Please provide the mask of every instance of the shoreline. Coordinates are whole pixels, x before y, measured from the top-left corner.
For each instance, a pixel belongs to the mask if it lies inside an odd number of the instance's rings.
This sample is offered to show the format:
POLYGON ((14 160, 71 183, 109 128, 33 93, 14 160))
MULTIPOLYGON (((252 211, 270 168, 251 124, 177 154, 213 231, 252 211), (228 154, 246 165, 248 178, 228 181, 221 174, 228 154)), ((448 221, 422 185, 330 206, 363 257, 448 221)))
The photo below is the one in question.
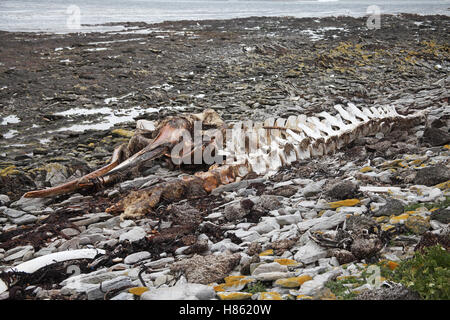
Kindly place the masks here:
MULTIPOLYGON (((244 17, 234 17, 222 19, 209 18, 203 19, 187 19, 165 20, 158 22, 134 21, 116 21, 97 24, 81 24, 81 27, 125 27, 125 26, 129 27, 134 25, 139 26, 152 26, 161 24, 176 23, 205 23, 209 21, 224 21, 267 18, 268 19, 274 18, 299 19, 321 19, 332 18, 336 19, 341 18, 354 18, 356 19, 367 18, 370 14, 364 13, 360 15, 348 15, 344 14, 320 16, 299 17, 287 15, 272 15, 264 16, 266 15, 259 16, 259 15, 244 17)), ((32 31, 8 30, 0 30, 0 32, 15 33, 25 33, 36 34, 51 35, 49 34, 60 35, 94 33, 105 33, 121 31, 122 30, 80 31, 69 31, 65 32, 47 31, 42 31, 36 30, 32 31)), ((429 14, 411 13, 400 12, 396 13, 380 14, 381 20, 384 17, 400 17, 405 15, 408 16, 429 17, 450 17, 450 13, 441 13, 429 14)))

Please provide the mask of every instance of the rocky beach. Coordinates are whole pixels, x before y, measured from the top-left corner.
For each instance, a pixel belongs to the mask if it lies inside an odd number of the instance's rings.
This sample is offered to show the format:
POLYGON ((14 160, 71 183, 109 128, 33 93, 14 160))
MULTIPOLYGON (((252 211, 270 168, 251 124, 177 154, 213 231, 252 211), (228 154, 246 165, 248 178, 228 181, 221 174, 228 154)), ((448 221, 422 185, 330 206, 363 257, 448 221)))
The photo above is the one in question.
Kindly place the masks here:
POLYGON ((450 299, 450 229, 450 119, 449 92, 450 46, 450 16, 381 15, 381 28, 369 30, 366 18, 342 17, 309 18, 259 17, 224 20, 184 21, 157 23, 110 23, 110 27, 122 26, 118 31, 64 34, 0 32, 0 300, 190 300, 389 300, 450 299), (116 146, 129 141, 139 119, 155 121, 182 113, 196 113, 212 108, 227 122, 254 120, 303 114, 309 116, 324 111, 335 113, 333 105, 351 103, 361 107, 393 105, 400 115, 426 110, 427 121, 408 128, 398 127, 389 132, 357 139, 334 154, 296 162, 267 177, 250 174, 246 179, 216 188, 208 195, 159 204, 151 213, 137 219, 126 219, 105 210, 132 191, 144 189, 182 175, 189 175, 206 168, 176 168, 164 161, 155 161, 112 186, 49 198, 23 198, 25 192, 55 186, 82 176, 107 164, 116 146))

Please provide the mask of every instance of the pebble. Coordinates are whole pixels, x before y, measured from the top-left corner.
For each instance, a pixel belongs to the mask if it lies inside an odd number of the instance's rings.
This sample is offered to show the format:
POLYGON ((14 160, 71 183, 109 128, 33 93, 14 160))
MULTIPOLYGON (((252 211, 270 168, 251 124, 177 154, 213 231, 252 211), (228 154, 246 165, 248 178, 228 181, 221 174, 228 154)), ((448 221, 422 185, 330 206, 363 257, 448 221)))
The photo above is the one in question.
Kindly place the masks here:
POLYGON ((125 256, 124 263, 127 264, 134 264, 151 257, 151 255, 150 253, 146 251, 141 251, 143 252, 138 252, 131 254, 126 257, 125 256))
POLYGON ((148 291, 143 293, 140 298, 142 300, 207 300, 215 298, 215 293, 214 289, 210 286, 201 284, 193 283, 184 283, 186 284, 181 284, 170 287, 163 287, 152 289, 148 291))
POLYGON ((30 224, 35 222, 39 219, 35 216, 30 214, 25 214, 21 216, 16 218, 10 218, 10 220, 13 224, 20 225, 30 224))
POLYGON ((205 217, 206 220, 213 220, 223 217, 223 214, 220 212, 214 212, 205 217))
POLYGON ((431 227, 429 222, 424 218, 419 216, 409 216, 404 223, 406 228, 410 231, 414 233, 419 235, 424 233, 428 231, 431 227))
POLYGON ((444 224, 450 224, 450 208, 446 207, 448 208, 443 208, 436 210, 431 213, 431 219, 434 220, 435 220, 444 224))
POLYGON ((281 273, 287 273, 288 271, 288 267, 284 265, 282 265, 276 262, 271 262, 273 263, 264 263, 260 264, 251 272, 252 276, 257 276, 261 274, 278 272, 281 273))
POLYGON ((227 251, 234 252, 238 251, 241 249, 240 246, 234 243, 232 243, 230 239, 225 239, 223 240, 212 245, 211 244, 210 251, 213 252, 223 252, 227 251))
POLYGON ((9 204, 10 200, 9 196, 2 194, 0 194, 0 206, 4 206, 8 204, 9 204))
POLYGON ((281 226, 290 225, 296 224, 302 221, 302 217, 299 212, 298 214, 292 214, 280 216, 275 217, 276 222, 281 226))
POLYGON ((130 293, 126 292, 122 292, 117 295, 111 298, 110 300, 127 300, 131 301, 134 300, 134 295, 130 293))
MULTIPOLYGON (((84 238, 88 239, 84 241, 88 241, 84 244, 95 244, 102 241, 106 241, 108 238, 104 234, 100 233, 96 233, 92 234, 84 234, 84 238)), ((81 242, 81 239, 80 240, 81 242)))
POLYGON ((2 207, 0 207, 0 212, 4 215, 11 219, 19 218, 20 217, 26 214, 26 212, 9 208, 8 208, 4 206, 2 207))
POLYGON ((277 292, 263 292, 259 293, 257 300, 283 300, 283 297, 277 292))
POLYGON ((374 215, 375 217, 384 216, 396 215, 401 214, 404 210, 404 205, 402 201, 395 199, 388 199, 385 205, 380 208, 376 211, 375 210, 374 215))
POLYGON ((3 260, 6 262, 12 261, 16 260, 21 259, 26 255, 30 253, 33 254, 35 249, 31 246, 23 246, 21 247, 16 247, 5 252, 3 260))
POLYGON ((125 220, 121 222, 120 222, 119 226, 121 227, 119 228, 126 228, 136 226, 136 223, 132 220, 125 220))
POLYGON ((259 202, 257 199, 256 201, 252 199, 252 201, 257 202, 257 207, 268 210, 269 211, 274 210, 280 208, 282 204, 281 203, 280 201, 282 201, 283 197, 279 196, 269 195, 263 195, 259 197, 259 202))
POLYGON ((164 284, 168 281, 168 276, 166 275, 160 275, 162 276, 158 276, 154 281, 153 284, 155 287, 159 287, 164 284))
POLYGON ((99 222, 100 220, 104 220, 112 217, 110 214, 102 212, 103 213, 86 214, 80 217, 76 217, 68 220, 73 221, 73 224, 80 227, 83 226, 88 226, 95 223, 99 222))
POLYGON ((304 264, 310 264, 318 260, 327 256, 327 250, 326 250, 317 244, 313 241, 308 241, 308 243, 298 249, 294 256, 295 260, 303 263, 304 264))
POLYGON ((249 231, 255 231, 261 235, 267 233, 271 231, 280 229, 280 225, 277 222, 275 218, 269 218, 264 220, 254 227, 250 228, 249 231))
MULTIPOLYGON (((101 222, 93 223, 89 225, 88 229, 97 228, 101 229, 100 230, 100 231, 104 228, 112 229, 113 228, 120 225, 120 217, 118 216, 115 217, 113 217, 105 221, 101 222)), ((104 217, 103 213, 102 215, 96 216, 99 217, 104 217)))
POLYGON ((134 189, 138 189, 144 185, 145 184, 151 185, 147 183, 149 183, 153 184, 157 182, 158 182, 159 178, 153 175, 149 175, 151 176, 144 177, 140 177, 133 180, 127 181, 124 182, 120 184, 120 189, 125 190, 134 189))
POLYGON ((166 275, 170 273, 170 269, 168 267, 167 269, 157 272, 152 272, 148 274, 148 278, 153 281, 157 279, 159 277, 163 275, 166 275))
POLYGON ((182 246, 175 250, 175 255, 180 256, 178 255, 183 255, 183 252, 189 248, 191 246, 182 246))
POLYGON ((432 186, 436 185, 443 182, 450 180, 450 170, 445 166, 441 165, 432 166, 423 168, 418 171, 414 179, 414 183, 419 185, 432 186))
POLYGON ((324 179, 317 182, 309 183, 306 187, 302 189, 302 192, 303 196, 307 198, 310 197, 314 196, 323 191, 323 187, 327 180, 325 179, 324 179))
POLYGON ((128 241, 133 242, 138 241, 142 239, 146 236, 146 233, 144 229, 140 227, 135 227, 129 231, 124 233, 120 235, 119 240, 120 242, 124 241, 128 241))
POLYGON ((147 262, 145 262, 145 266, 149 268, 156 269, 163 268, 167 266, 168 265, 172 264, 175 260, 173 257, 166 257, 168 258, 164 258, 153 261, 147 262))
POLYGON ((350 181, 342 181, 344 182, 339 182, 331 186, 329 190, 326 192, 328 196, 335 199, 342 200, 350 198, 352 198, 355 193, 358 189, 358 186, 354 183, 350 181))
POLYGON ((438 128, 434 127, 426 127, 423 133, 421 141, 432 145, 433 146, 438 146, 448 144, 450 141, 450 134, 447 132, 438 128))
MULTIPOLYGON (((71 292, 84 293, 90 290, 100 290, 100 284, 107 281, 115 279, 119 277, 123 276, 127 277, 128 272, 120 271, 109 271, 105 268, 102 268, 95 271, 85 274, 81 274, 72 276, 64 280, 60 283, 62 292, 71 293, 71 292)), ((115 282, 113 280, 112 284, 115 282)))
POLYGON ((235 236, 241 239, 245 242, 253 242, 259 239, 260 238, 260 234, 256 231, 252 230, 253 231, 249 230, 248 231, 241 229, 239 229, 234 232, 235 236))
POLYGON ((245 217, 249 212, 249 210, 245 208, 243 208, 240 202, 236 203, 233 203, 229 205, 226 206, 223 213, 224 217, 229 221, 232 221, 239 220, 245 217))
POLYGON ((275 281, 279 279, 282 279, 291 277, 295 276, 295 273, 291 272, 268 272, 264 273, 261 273, 254 276, 255 279, 259 281, 275 281))
POLYGON ((57 251, 59 252, 69 250, 73 250, 78 249, 82 246, 80 244, 80 240, 77 236, 69 240, 61 242, 63 243, 58 247, 57 251))
POLYGON ((47 206, 47 204, 51 202, 53 200, 50 198, 25 198, 23 197, 18 200, 10 204, 11 209, 12 208, 18 208, 24 211, 29 212, 40 211, 44 210, 47 206))
POLYGON ((306 219, 303 221, 298 223, 297 226, 300 232, 304 233, 305 232, 310 229, 313 230, 319 230, 324 229, 324 230, 332 228, 338 225, 344 221, 347 215, 339 213, 335 213, 334 215, 330 216, 323 216, 318 218, 314 218, 306 219))
POLYGON ((56 252, 56 248, 49 247, 46 247, 42 248, 34 254, 34 257, 38 257, 47 255, 48 254, 52 254, 50 253, 56 252))
POLYGON ((347 215, 344 211, 343 213, 340 212, 330 216, 323 216, 317 219, 316 222, 309 230, 313 231, 316 230, 326 230, 334 228, 340 224, 346 219, 347 215))
POLYGON ((61 229, 61 233, 67 237, 72 237, 77 235, 81 233, 77 230, 73 228, 67 228, 62 230, 61 229))
POLYGON ((302 276, 280 279, 276 280, 274 284, 278 286, 280 286, 284 288, 294 288, 302 286, 304 283, 313 279, 310 275, 300 275, 302 276))
POLYGON ((126 276, 119 276, 119 277, 109 280, 101 282, 101 287, 100 285, 92 288, 86 291, 88 300, 97 300, 104 299, 105 293, 114 290, 131 287, 132 286, 132 282, 130 278, 126 276))
POLYGON ((337 269, 321 274, 317 275, 311 280, 304 282, 301 286, 298 291, 298 295, 306 295, 310 296, 314 295, 324 288, 325 283, 341 274, 343 272, 339 269, 337 269))
POLYGON ((244 300, 249 299, 251 298, 253 294, 252 293, 242 292, 219 292, 217 294, 221 301, 222 300, 244 300))

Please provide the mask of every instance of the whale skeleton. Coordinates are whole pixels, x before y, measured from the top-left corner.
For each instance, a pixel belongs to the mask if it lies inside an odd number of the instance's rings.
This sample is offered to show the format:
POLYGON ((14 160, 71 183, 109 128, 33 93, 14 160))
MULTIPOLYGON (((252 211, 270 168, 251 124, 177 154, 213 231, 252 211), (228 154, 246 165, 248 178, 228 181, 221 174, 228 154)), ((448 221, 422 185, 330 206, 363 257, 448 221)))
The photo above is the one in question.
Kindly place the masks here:
POLYGON ((426 117, 425 110, 407 115, 399 115, 394 106, 358 107, 350 103, 346 106, 335 105, 336 114, 323 112, 310 116, 301 115, 284 118, 269 118, 262 122, 244 121, 226 124, 214 110, 209 109, 197 114, 183 114, 165 119, 155 127, 153 123, 145 120, 138 120, 136 130, 128 144, 123 144, 115 149, 109 164, 82 177, 52 188, 28 192, 23 196, 28 198, 43 197, 51 197, 101 185, 107 185, 116 182, 123 174, 157 158, 169 158, 176 164, 191 163, 192 157, 200 156, 194 164, 205 164, 205 158, 201 156, 207 151, 214 156, 209 170, 163 182, 148 188, 133 192, 109 208, 106 212, 123 212, 122 217, 136 217, 148 213, 162 201, 174 201, 194 196, 205 195, 219 186, 244 179, 250 173, 261 175, 270 175, 276 172, 280 167, 289 165, 295 161, 331 154, 361 137, 390 132, 393 128, 413 126, 424 121, 426 117), (202 125, 200 143, 193 141, 191 137, 196 134, 195 127, 199 121, 202 125))

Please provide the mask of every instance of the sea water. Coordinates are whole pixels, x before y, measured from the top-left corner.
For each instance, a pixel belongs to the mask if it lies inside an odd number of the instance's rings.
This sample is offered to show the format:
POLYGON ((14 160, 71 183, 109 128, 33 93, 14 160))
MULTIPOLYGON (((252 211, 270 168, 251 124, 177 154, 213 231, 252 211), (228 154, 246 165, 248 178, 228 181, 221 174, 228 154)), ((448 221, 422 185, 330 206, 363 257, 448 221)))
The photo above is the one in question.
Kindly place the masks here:
POLYGON ((438 14, 449 15, 450 1, 420 0, 328 0, 292 1, 254 0, 167 0, 161 1, 153 0, 8 0, 0 0, 0 30, 11 31, 32 31, 60 33, 120 30, 121 26, 94 26, 92 25, 114 22, 136 22, 141 21, 149 23, 178 20, 193 20, 226 19, 255 16, 277 16, 310 17, 340 16, 344 15, 357 17, 367 15, 369 6, 377 6, 382 14, 414 13, 419 14, 438 14))

